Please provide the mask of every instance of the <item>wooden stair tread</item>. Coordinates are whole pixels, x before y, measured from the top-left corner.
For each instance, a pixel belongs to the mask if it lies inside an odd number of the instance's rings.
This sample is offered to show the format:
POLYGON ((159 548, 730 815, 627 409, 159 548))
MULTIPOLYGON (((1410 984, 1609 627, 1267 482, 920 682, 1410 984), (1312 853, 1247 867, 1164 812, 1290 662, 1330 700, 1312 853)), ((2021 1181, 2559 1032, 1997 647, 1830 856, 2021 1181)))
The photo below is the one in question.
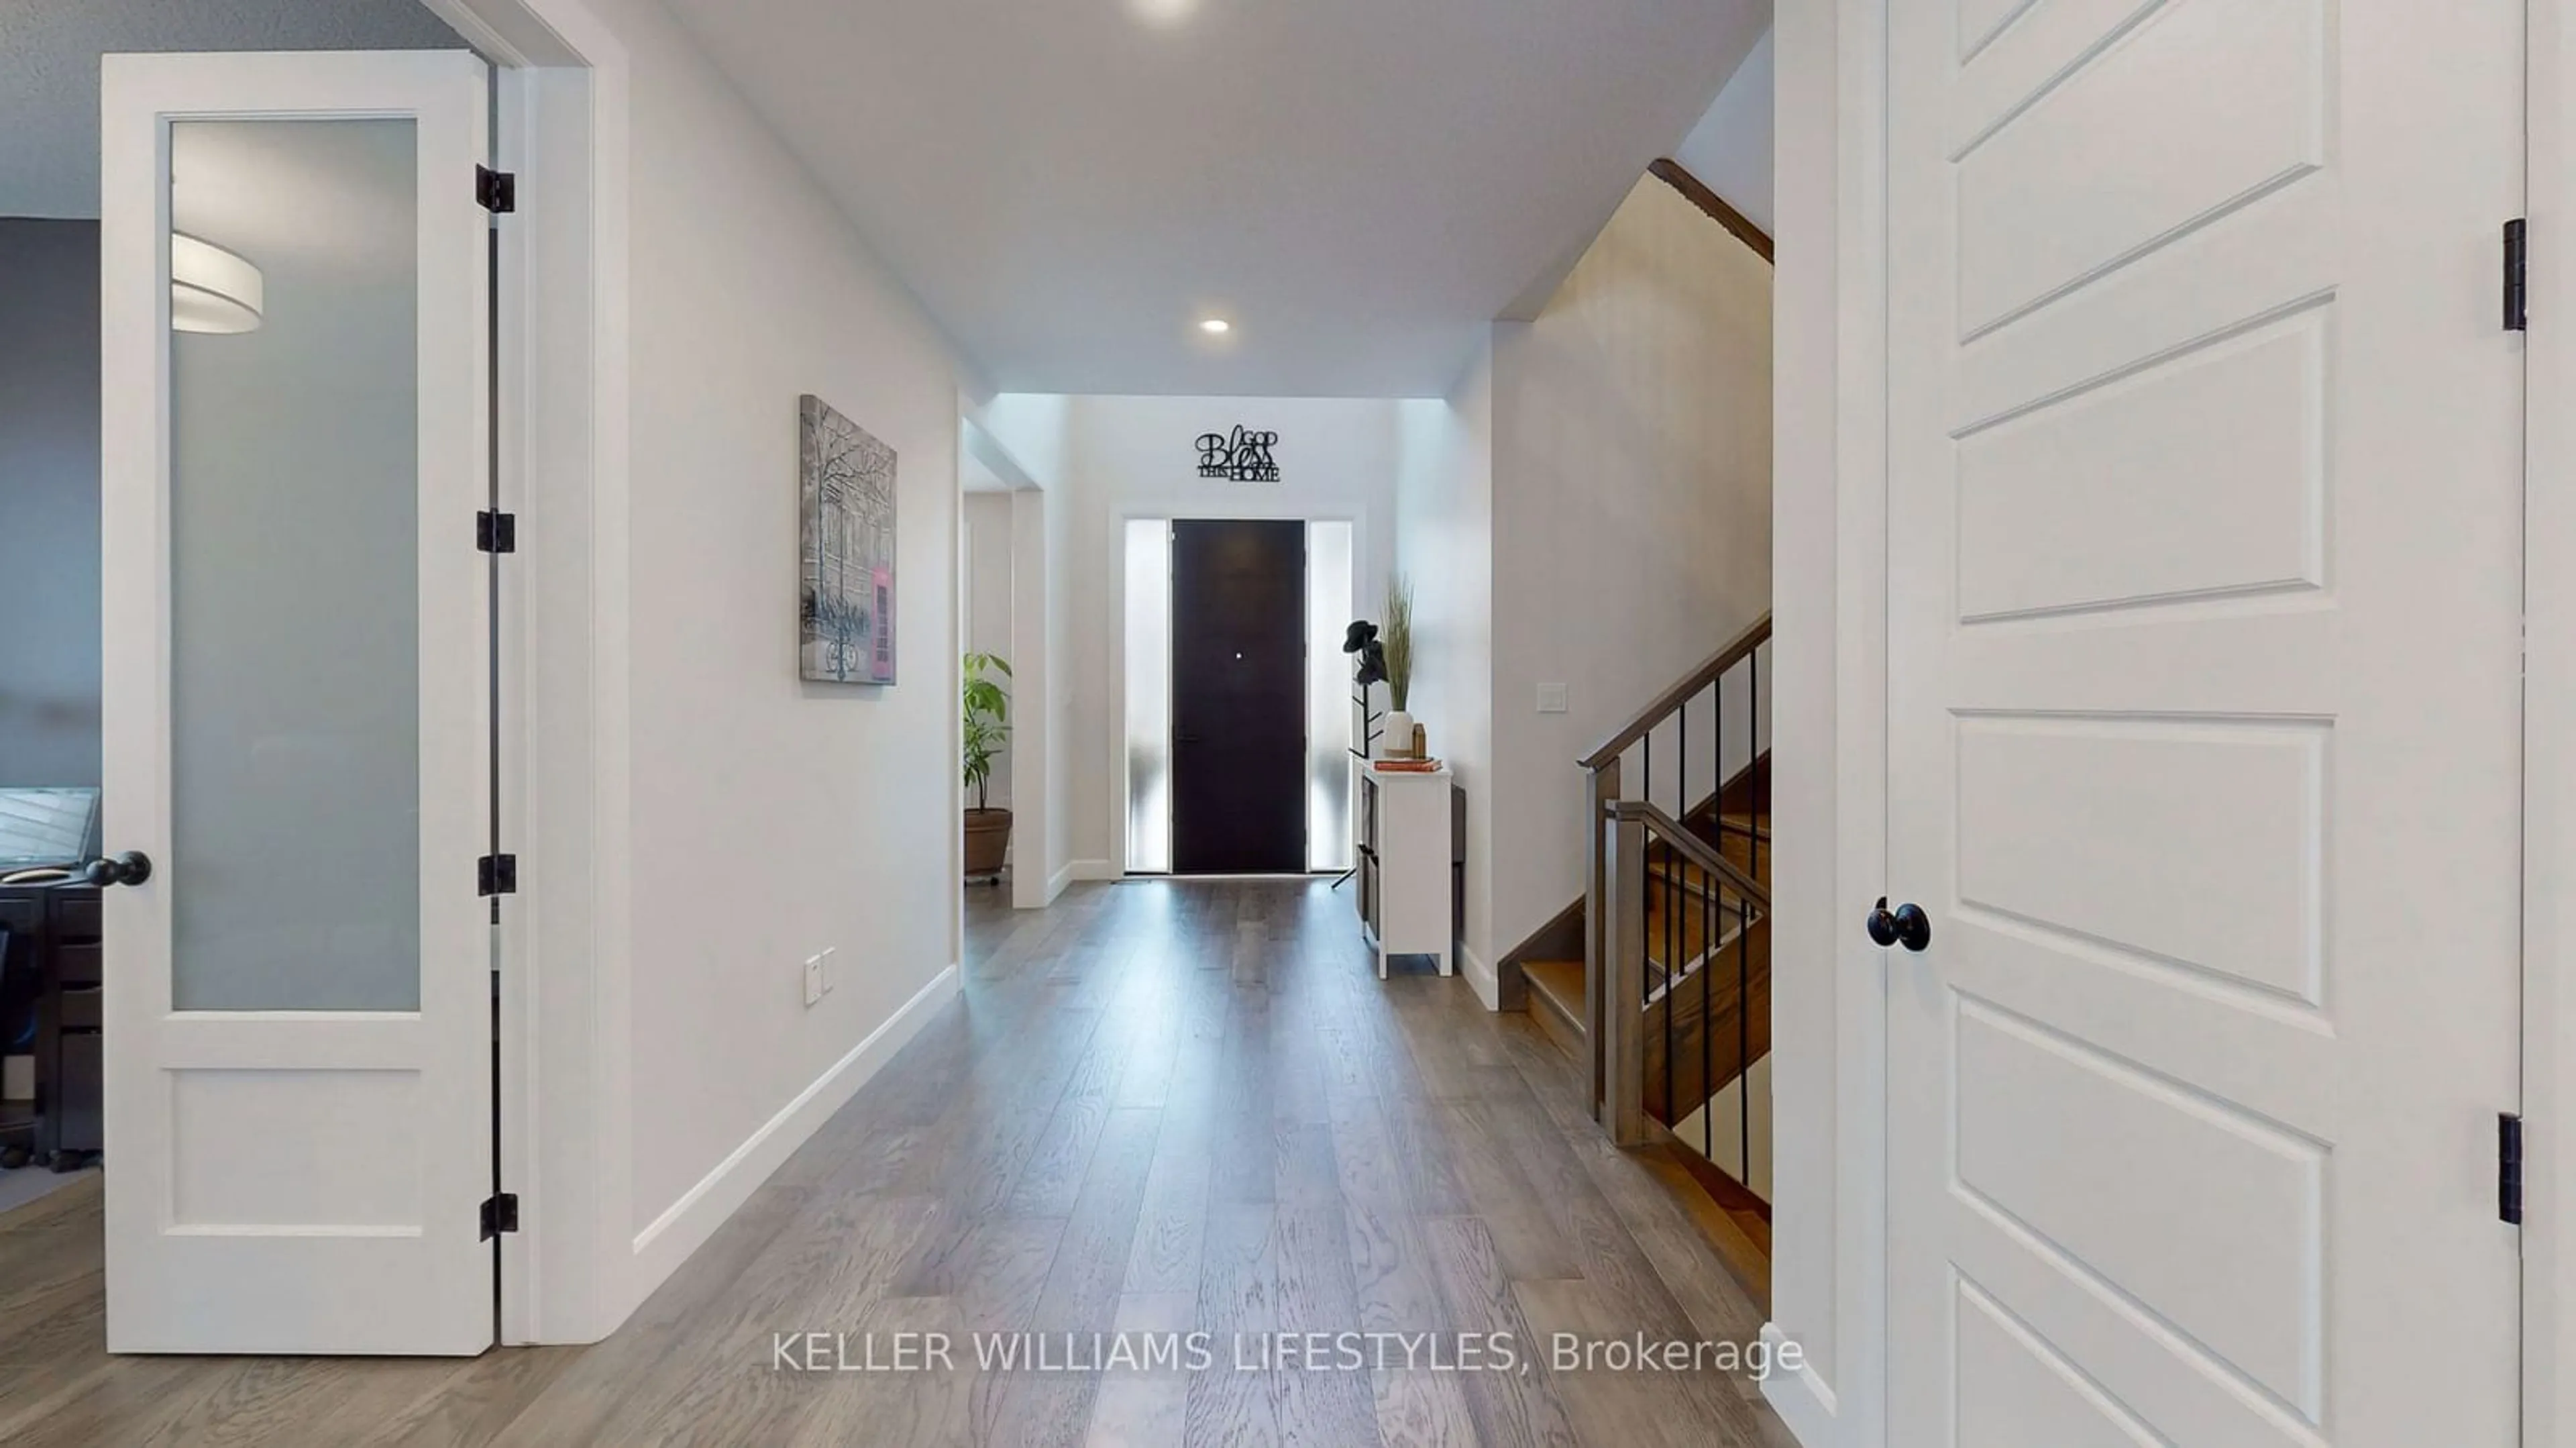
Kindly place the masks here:
POLYGON ((1532 988, 1548 994, 1552 1003, 1568 1011, 1579 1020, 1584 1013, 1585 991, 1585 966, 1581 960, 1569 961, 1539 961, 1523 962, 1522 969, 1532 988))
POLYGON ((1520 967, 1529 992, 1531 1017, 1569 1054, 1581 1059, 1587 1030, 1585 967, 1582 961, 1524 961, 1520 967))

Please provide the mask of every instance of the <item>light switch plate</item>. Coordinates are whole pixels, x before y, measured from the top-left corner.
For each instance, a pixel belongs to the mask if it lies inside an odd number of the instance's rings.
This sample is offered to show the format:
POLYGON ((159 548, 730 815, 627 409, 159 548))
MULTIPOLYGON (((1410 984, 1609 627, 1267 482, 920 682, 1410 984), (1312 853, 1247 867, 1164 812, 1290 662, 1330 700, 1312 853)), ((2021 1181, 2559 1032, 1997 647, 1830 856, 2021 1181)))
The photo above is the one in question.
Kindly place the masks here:
POLYGON ((804 1004, 809 1007, 818 1003, 823 993, 823 956, 818 955, 805 959, 803 965, 803 984, 804 1004))
POLYGON ((1559 714, 1569 712, 1569 689, 1567 684, 1542 682, 1537 685, 1537 712, 1559 714))

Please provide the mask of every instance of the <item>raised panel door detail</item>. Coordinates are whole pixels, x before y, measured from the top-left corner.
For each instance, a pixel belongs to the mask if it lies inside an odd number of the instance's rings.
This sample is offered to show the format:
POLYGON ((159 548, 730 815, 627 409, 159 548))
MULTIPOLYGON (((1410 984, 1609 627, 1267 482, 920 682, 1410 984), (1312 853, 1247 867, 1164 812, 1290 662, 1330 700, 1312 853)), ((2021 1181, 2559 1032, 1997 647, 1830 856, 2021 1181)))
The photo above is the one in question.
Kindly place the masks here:
POLYGON ((2323 587, 2329 478, 2325 422, 2329 309, 2313 309, 2213 347, 2202 348, 1963 439, 1959 448, 1958 595, 1961 618, 1974 622, 2179 600, 2323 587))
POLYGON ((2329 1154, 2323 1146, 2189 1085, 2156 1075, 2056 1032, 1967 998, 1956 1013, 1956 1153, 1959 1185, 2055 1247, 2071 1270, 2092 1276, 2169 1324, 2221 1371, 2241 1374, 2314 1422, 2319 1414, 2325 1344, 2322 1323, 2323 1185, 2329 1154))
POLYGON ((1972 337, 2317 168, 2325 162, 2324 0, 2180 0, 2125 37, 1969 152, 1957 165, 1960 335, 1972 337))
POLYGON ((196 1234, 341 1236, 418 1235, 423 1225, 423 1160, 418 1129, 420 1073, 390 1070, 241 1070, 190 1068, 169 1072, 172 1116, 172 1228, 196 1234), (243 1170, 245 1159, 257 1159, 258 1170, 243 1170))
POLYGON ((2162 1448, 2163 1440, 2113 1397, 1973 1282, 1960 1278, 1956 1310, 1958 1441, 1984 1448, 2162 1448))
POLYGON ((2243 982, 2312 1007, 2326 999, 2324 795, 2329 754, 2327 729, 2303 722, 1980 716, 1959 722, 1957 752, 1958 901, 2186 968, 2243 982))

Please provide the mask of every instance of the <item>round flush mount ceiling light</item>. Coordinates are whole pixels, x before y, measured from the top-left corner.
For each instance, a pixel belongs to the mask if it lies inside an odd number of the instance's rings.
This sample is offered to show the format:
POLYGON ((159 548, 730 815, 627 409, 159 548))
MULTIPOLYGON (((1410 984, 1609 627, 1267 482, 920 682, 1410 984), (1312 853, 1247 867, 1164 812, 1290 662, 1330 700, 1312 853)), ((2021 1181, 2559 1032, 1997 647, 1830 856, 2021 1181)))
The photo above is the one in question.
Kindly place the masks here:
POLYGON ((1217 317, 1209 317, 1199 321, 1198 326, 1201 331, 1210 335, 1222 335, 1231 331, 1231 323, 1225 319, 1217 317))
POLYGON ((173 330, 184 333, 239 334, 256 330, 262 325, 264 306, 264 281, 259 268, 235 253, 184 233, 171 233, 171 313, 173 330))
POLYGON ((1133 18, 1148 25, 1163 27, 1176 25, 1190 18, 1198 8, 1199 0, 1125 0, 1126 8, 1133 18))

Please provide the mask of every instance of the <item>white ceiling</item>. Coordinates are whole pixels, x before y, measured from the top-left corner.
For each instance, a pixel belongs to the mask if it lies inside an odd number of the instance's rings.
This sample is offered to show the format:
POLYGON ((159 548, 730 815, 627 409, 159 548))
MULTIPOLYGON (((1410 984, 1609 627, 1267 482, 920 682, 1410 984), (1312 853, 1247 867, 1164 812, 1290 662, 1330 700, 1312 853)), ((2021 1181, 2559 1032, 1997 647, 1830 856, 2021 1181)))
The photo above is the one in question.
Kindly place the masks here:
POLYGON ((99 56, 112 52, 460 48, 463 42, 416 0, 0 0, 0 216, 95 218, 98 213, 99 56))
POLYGON ((1652 160, 1680 144, 1770 21, 1766 0, 689 0, 669 3, 836 197, 867 237, 1000 389, 1031 392, 1423 396, 1447 391, 1485 323, 1553 287, 1652 160), (1192 324, 1213 311, 1235 328, 1212 340, 1192 324))

